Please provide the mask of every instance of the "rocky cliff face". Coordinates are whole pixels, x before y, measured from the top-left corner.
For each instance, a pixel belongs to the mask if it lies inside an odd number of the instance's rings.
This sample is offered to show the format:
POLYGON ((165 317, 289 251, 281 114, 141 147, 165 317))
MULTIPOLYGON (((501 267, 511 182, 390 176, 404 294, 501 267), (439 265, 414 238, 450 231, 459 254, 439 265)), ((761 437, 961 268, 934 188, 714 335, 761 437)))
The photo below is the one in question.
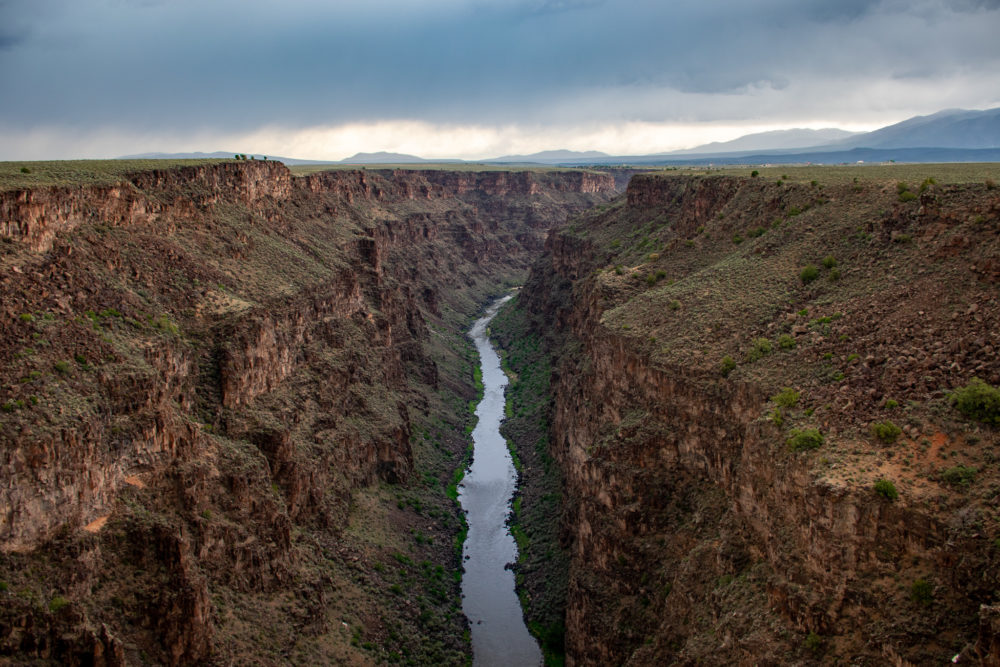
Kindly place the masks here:
POLYGON ((1000 301, 993 269, 1000 226, 1000 196, 982 184, 940 186, 926 182, 919 195, 905 198, 895 182, 777 183, 748 178, 635 176, 623 201, 552 233, 519 302, 556 355, 550 447, 564 475, 563 540, 572 554, 566 614, 567 664, 789 663, 922 664, 952 660, 998 662, 993 621, 998 581, 996 427, 967 418, 950 404, 946 393, 976 377, 1000 384, 996 348, 1000 301), (822 441, 803 445, 795 436, 814 428, 822 441), (888 480, 899 495, 874 490, 888 480), (877 431, 877 424, 898 426, 902 431, 877 431))
MULTIPOLYGON (((370 569, 426 518, 405 513, 402 499, 385 539, 347 531, 357 490, 410 481, 416 466, 415 428, 444 422, 445 407, 431 399, 443 384, 449 392, 467 392, 458 365, 439 368, 439 361, 459 358, 432 330, 456 327, 501 282, 523 273, 549 226, 614 194, 612 177, 575 173, 328 172, 295 179, 280 163, 248 162, 143 172, 113 185, 33 188, 0 193, 0 341, 0 471, 0 579, 6 610, 0 617, 0 653, 20 659, 192 662, 287 660, 297 650, 301 659, 376 660, 412 639, 406 624, 436 619, 423 607, 387 612, 371 595, 389 575, 370 569)), ((442 661, 462 653, 460 615, 450 614, 424 633, 442 661)), ((425 557, 453 569, 449 538, 420 541, 408 566, 425 557)), ((443 511, 436 528, 448 536, 459 524, 443 511)), ((366 511, 396 506, 388 492, 366 511)), ((457 435, 447 446, 464 449, 457 435)))

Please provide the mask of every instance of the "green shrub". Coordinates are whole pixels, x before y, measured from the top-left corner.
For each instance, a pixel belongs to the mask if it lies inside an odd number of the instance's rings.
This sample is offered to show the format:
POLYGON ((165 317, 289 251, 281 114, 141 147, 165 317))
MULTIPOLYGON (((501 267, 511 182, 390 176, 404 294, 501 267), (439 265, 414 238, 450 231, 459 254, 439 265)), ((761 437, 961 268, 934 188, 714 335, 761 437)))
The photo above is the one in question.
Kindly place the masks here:
POLYGON ((66 361, 61 360, 54 363, 53 367, 57 372, 61 374, 65 374, 69 372, 70 368, 70 364, 66 361))
POLYGON ((883 478, 875 482, 874 489, 877 494, 889 500, 896 500, 899 494, 894 484, 889 480, 883 478))
POLYGON ((871 431, 874 436, 883 442, 889 444, 895 442, 901 433, 901 429, 892 422, 888 420, 881 422, 876 422, 871 425, 871 431))
POLYGON ((841 272, 838 268, 834 268, 829 271, 828 277, 828 281, 835 282, 839 280, 841 276, 841 272))
POLYGON ((921 184, 919 188, 919 192, 922 193, 929 189, 929 187, 936 184, 935 178, 929 177, 924 180, 921 184))
POLYGON ((766 228, 762 227, 757 227, 747 232, 747 236, 751 238, 758 238, 766 233, 766 228))
POLYGON ((800 279, 803 284, 808 284, 815 280, 819 275, 819 269, 814 265, 808 264, 800 271, 800 279))
POLYGON ((19 317, 22 321, 31 323, 34 320, 34 316, 30 313, 22 313, 19 317))
POLYGON ((796 452, 801 451, 816 449, 823 445, 825 439, 818 429, 793 429, 790 433, 786 443, 791 450, 796 452))
POLYGON ((919 604, 926 605, 931 603, 933 599, 933 587, 930 582, 925 579, 921 578, 914 581, 911 587, 910 596, 913 601, 919 604))
POLYGON ((828 269, 834 269, 837 265, 837 261, 833 255, 827 255, 822 261, 823 266, 828 269))
POLYGON ((950 403, 966 416, 988 424, 1000 424, 1000 389, 995 388, 978 378, 973 377, 967 386, 955 389, 949 396, 950 403))
POLYGON ((737 234, 734 234, 732 238, 732 242, 737 245, 741 244, 742 243, 744 239, 743 238, 740 234, 736 233, 737 234))
POLYGON ((974 467, 957 466, 944 470, 941 474, 941 480, 952 486, 968 487, 974 482, 978 469, 974 467))
POLYGON ((790 387, 785 387, 775 395, 771 397, 771 400, 780 407, 791 408, 797 404, 800 398, 800 392, 796 391, 790 387))
POLYGON ((814 653, 819 652, 822 647, 822 639, 816 632, 810 632, 804 640, 804 645, 806 649, 814 653))
POLYGON ((720 371, 723 377, 727 377, 736 367, 736 362, 731 356, 727 355, 722 359, 720 366, 720 371))
POLYGON ((759 176, 759 171, 757 170, 753 170, 751 173, 751 177, 754 178, 755 178, 759 176))
POLYGON ((168 314, 162 313, 159 317, 155 318, 150 317, 150 323, 156 328, 168 334, 175 336, 179 334, 179 327, 173 322, 168 314))
POLYGON ((787 334, 781 334, 778 339, 778 345, 780 349, 787 350, 794 349, 796 346, 796 342, 795 338, 791 335, 787 334))
POLYGON ((770 340, 762 337, 763 338, 757 338, 752 341, 751 346, 747 354, 747 360, 752 363, 768 355, 774 350, 770 340))
POLYGON ((784 414, 780 408, 775 408, 771 413, 770 417, 773 423, 778 427, 782 427, 784 423, 784 414))
POLYGON ((65 598, 61 596, 56 596, 52 598, 49 604, 49 609, 51 613, 56 613, 63 608, 69 605, 69 601, 65 598))
POLYGON ((899 194, 898 198, 900 202, 904 203, 912 201, 917 199, 919 196, 911 191, 906 191, 899 194))
POLYGON ((668 308, 673 311, 679 310, 681 306, 680 302, 677 300, 673 300, 668 303, 668 308))
POLYGON ((623 268, 621 264, 619 264, 614 267, 614 271, 616 275, 621 275, 624 273, 623 268))
POLYGON ((87 361, 86 357, 82 354, 77 353, 74 358, 77 362, 82 365, 86 365, 87 361))
POLYGON ((897 408, 899 404, 896 400, 892 399, 888 399, 885 403, 885 407, 888 409, 893 409, 897 408))
POLYGON ((30 174, 31 170, 27 167, 25 166, 20 167, 20 172, 26 174, 30 174))

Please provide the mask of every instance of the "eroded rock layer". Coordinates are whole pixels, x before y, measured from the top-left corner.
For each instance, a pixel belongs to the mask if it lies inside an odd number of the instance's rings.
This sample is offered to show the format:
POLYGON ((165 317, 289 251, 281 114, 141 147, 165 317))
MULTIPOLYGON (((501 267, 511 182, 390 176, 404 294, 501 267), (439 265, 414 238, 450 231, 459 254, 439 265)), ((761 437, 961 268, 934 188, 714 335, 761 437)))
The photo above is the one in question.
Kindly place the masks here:
POLYGON ((75 663, 359 663, 397 659, 411 650, 410 659, 448 663, 465 661, 452 540, 461 523, 443 492, 464 449, 462 412, 472 390, 459 328, 485 299, 522 275, 549 227, 614 194, 611 176, 578 172, 337 171, 294 177, 280 163, 232 162, 141 172, 110 184, 24 188, 0 192, 0 571, 0 655, 75 663), (424 496, 442 499, 430 512, 421 506, 424 496), (404 585, 414 597, 397 599, 404 585))
POLYGON ((999 570, 997 426, 961 412, 950 392, 978 379, 1000 385, 1000 294, 998 290, 1000 195, 992 184, 870 181, 863 171, 829 170, 812 183, 729 176, 635 175, 625 197, 554 231, 519 300, 532 334, 546 339, 553 358, 550 450, 560 467, 565 495, 561 538, 571 554, 564 626, 567 664, 787 664, 791 663, 938 664, 952 660, 997 664, 995 625, 999 570))

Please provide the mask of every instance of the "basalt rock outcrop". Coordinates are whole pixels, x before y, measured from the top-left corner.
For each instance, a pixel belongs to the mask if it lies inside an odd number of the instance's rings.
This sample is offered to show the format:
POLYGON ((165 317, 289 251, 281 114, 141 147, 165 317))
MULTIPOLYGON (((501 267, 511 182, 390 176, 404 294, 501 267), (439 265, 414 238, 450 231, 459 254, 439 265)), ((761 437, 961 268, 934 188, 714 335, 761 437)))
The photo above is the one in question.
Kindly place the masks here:
POLYGON ((995 613, 1000 572, 996 426, 970 419, 953 407, 948 394, 977 377, 1000 385, 1000 296, 993 268, 999 255, 1000 197, 989 183, 954 184, 877 182, 829 171, 831 182, 780 183, 761 178, 636 175, 623 199, 604 211, 585 214, 551 234, 518 303, 553 355, 550 449, 563 475, 562 541, 570 553, 565 642, 567 664, 865 664, 998 663, 995 613), (813 428, 821 439, 804 445, 795 437, 813 428))
MULTIPOLYGON (((141 172, 113 184, 39 187, 0 192, 0 450, 0 654, 15 660, 46 660, 77 664, 369 661, 388 658, 367 637, 406 647, 404 617, 423 624, 437 657, 463 653, 461 614, 450 614, 438 625, 424 603, 389 612, 356 590, 378 590, 385 566, 355 544, 400 544, 426 516, 393 514, 386 538, 344 539, 357 489, 430 484, 426 470, 415 476, 415 425, 445 424, 432 397, 437 391, 470 392, 458 365, 440 368, 432 349, 459 359, 442 331, 462 323, 487 296, 524 273, 549 227, 615 194, 612 176, 578 172, 337 171, 294 177, 280 163, 234 162, 141 172), (332 616, 335 604, 359 618, 356 629, 332 616)), ((449 534, 459 522, 444 516, 435 557, 453 559, 449 534)), ((433 593, 448 597, 432 576, 433 593)))

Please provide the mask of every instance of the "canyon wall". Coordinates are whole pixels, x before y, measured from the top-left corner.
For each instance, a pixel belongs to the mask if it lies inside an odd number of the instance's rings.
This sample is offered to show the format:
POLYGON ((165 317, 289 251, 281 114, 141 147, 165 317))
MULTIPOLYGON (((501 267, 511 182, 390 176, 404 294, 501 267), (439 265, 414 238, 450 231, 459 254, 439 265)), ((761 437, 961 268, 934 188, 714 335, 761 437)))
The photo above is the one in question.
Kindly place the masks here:
MULTIPOLYGON (((380 560, 397 553, 402 577, 423 555, 451 571, 458 567, 449 544, 459 522, 443 491, 452 471, 417 469, 417 427, 447 429, 450 414, 434 396, 469 393, 471 380, 461 375, 460 326, 486 298, 524 273, 550 227, 615 194, 611 176, 578 172, 334 171, 294 178, 281 163, 233 162, 137 173, 117 182, 0 191, 0 375, 0 435, 0 580, 6 608, 0 618, 0 656, 82 663, 167 662, 376 661, 407 648, 433 609, 393 607, 372 594, 390 574, 380 560), (429 529, 443 531, 437 542, 421 540, 409 563, 393 547, 427 521, 390 498, 403 493, 438 494, 442 509, 429 529), (356 493, 369 488, 376 499, 366 510, 391 515, 388 538, 350 532, 356 493)), ((436 661, 464 661, 461 615, 447 611, 422 631, 436 661)), ((444 451, 435 455, 444 460, 464 450, 457 423, 444 451)), ((447 599, 432 577, 423 586, 447 599)))
POLYGON ((518 301, 536 335, 547 339, 553 360, 550 450, 563 474, 562 542, 570 552, 565 644, 567 664, 745 664, 778 663, 925 664, 950 661, 999 663, 994 629, 998 585, 996 427, 962 415, 949 401, 949 392, 976 377, 1000 385, 997 345, 1000 304, 996 276, 1000 197, 988 183, 939 185, 926 180, 915 197, 897 183, 841 177, 831 169, 831 182, 785 183, 753 178, 637 175, 623 200, 605 210, 590 212, 553 232, 518 301), (813 428, 821 440, 801 447, 796 436, 813 428), (880 438, 877 423, 900 427, 880 438), (890 482, 895 493, 877 492, 876 482, 890 482))

